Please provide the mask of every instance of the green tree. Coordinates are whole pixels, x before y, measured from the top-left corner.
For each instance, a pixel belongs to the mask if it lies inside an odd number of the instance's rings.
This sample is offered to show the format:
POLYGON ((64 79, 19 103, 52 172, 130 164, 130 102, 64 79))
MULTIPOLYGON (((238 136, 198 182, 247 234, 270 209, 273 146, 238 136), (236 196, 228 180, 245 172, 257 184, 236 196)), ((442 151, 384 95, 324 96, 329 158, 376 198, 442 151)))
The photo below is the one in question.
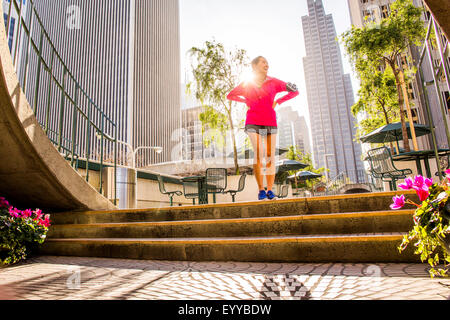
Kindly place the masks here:
MULTIPOLYGON (((322 168, 316 169, 314 166, 311 154, 307 153, 302 153, 299 148, 294 146, 290 146, 287 155, 287 159, 291 160, 298 161, 309 166, 304 169, 297 171, 292 171, 280 173, 277 176, 277 182, 280 183, 284 182, 288 177, 296 174, 301 171, 308 171, 319 174, 323 175, 326 169, 322 168)), ((299 188, 305 188, 309 190, 313 190, 315 184, 322 181, 324 177, 307 181, 297 181, 295 178, 293 187, 298 189, 299 188)))
POLYGON ((204 111, 200 114, 199 119, 202 124, 202 135, 204 144, 207 148, 211 143, 216 142, 216 146, 222 146, 224 157, 226 157, 226 133, 229 128, 228 118, 223 114, 216 111, 214 107, 208 106, 204 106, 204 111), (205 134, 207 129, 208 135, 205 134))
MULTIPOLYGON (((407 87, 405 81, 405 73, 400 62, 403 56, 408 56, 410 46, 415 45, 420 46, 424 40, 426 31, 423 21, 421 19, 423 10, 414 6, 411 0, 398 0, 391 5, 391 13, 389 17, 381 20, 379 23, 374 22, 368 23, 365 27, 361 28, 352 27, 352 29, 344 33, 341 37, 347 52, 355 65, 356 71, 360 74, 371 70, 374 74, 379 71, 380 66, 390 68, 395 79, 398 97, 398 103, 400 110, 400 118, 402 125, 403 140, 406 151, 410 151, 405 115, 405 99, 407 99, 407 87)), ((406 70, 406 72, 414 73, 414 70, 406 70)), ((409 114, 410 112, 407 103, 406 108, 409 114)))
POLYGON ((359 98, 358 102, 352 107, 352 112, 355 117, 362 113, 367 116, 358 123, 357 139, 369 133, 382 126, 400 121, 400 110, 398 102, 398 94, 395 79, 390 69, 383 72, 378 71, 374 73, 370 72, 371 70, 364 72, 360 72, 361 87, 358 94, 359 98))
POLYGON ((188 92, 194 92, 196 98, 200 101, 203 106, 209 106, 213 109, 207 109, 202 122, 206 125, 207 124, 212 128, 217 127, 223 133, 223 129, 230 130, 232 143, 233 143, 234 159, 236 174, 240 174, 239 169, 235 130, 235 119, 243 114, 236 102, 227 100, 227 95, 236 87, 240 84, 243 72, 250 66, 250 61, 245 50, 237 49, 234 51, 227 51, 222 44, 214 41, 206 41, 202 48, 194 47, 189 50, 192 59, 193 81, 187 85, 188 92), (228 123, 225 125, 220 116, 215 117, 217 113, 226 116, 228 123))

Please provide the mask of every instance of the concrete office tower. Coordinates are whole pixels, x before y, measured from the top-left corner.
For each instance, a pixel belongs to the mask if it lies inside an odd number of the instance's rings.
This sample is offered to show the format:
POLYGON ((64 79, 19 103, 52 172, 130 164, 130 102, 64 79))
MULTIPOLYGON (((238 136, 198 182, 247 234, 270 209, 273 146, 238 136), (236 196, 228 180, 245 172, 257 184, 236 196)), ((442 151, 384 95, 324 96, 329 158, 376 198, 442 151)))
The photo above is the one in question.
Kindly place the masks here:
MULTIPOLYGON (((35 0, 36 7, 51 38, 69 69, 79 81, 83 89, 91 96, 93 101, 118 125, 118 139, 131 145, 133 149, 145 146, 161 146, 165 151, 160 155, 148 150, 138 153, 139 165, 144 166, 155 163, 172 161, 171 154, 174 147, 182 140, 174 134, 181 128, 180 85, 179 7, 178 0, 119 0, 97 1, 73 0, 35 0)), ((83 157, 84 144, 83 128, 79 128, 79 154, 83 157)), ((120 144, 121 154, 125 154, 132 150, 120 144)), ((36 30, 33 39, 38 42, 39 35, 36 30)), ((55 106, 55 113, 49 116, 57 116, 58 111, 55 106)), ((68 130, 70 131, 71 121, 67 121, 68 130)), ((67 120, 71 119, 67 113, 67 120)), ((49 55, 46 60, 51 60, 49 55)))
POLYGON ((308 102, 311 120, 311 127, 313 142, 313 155, 316 166, 330 169, 329 177, 333 178, 342 173, 347 173, 348 176, 356 181, 358 177, 364 169, 361 159, 361 146, 354 141, 356 132, 355 126, 356 120, 351 113, 351 106, 355 103, 350 75, 344 74, 341 54, 339 45, 336 40, 337 35, 332 15, 326 14, 321 0, 307 0, 309 15, 302 17, 304 35, 307 55, 304 59, 304 66, 308 97, 308 102))
POLYGON ((278 130, 279 146, 282 149, 286 149, 292 146, 297 146, 302 153, 311 153, 310 144, 310 137, 309 130, 307 126, 305 118, 300 116, 298 112, 293 109, 293 108, 289 106, 287 107, 283 107, 277 110, 278 120, 278 124, 279 132, 278 130))
MULTIPOLYGON (((366 21, 373 21, 377 22, 390 15, 390 5, 396 0, 348 0, 352 24, 359 28, 363 27, 366 21)), ((427 117, 425 100, 423 95, 419 94, 423 91, 423 86, 417 73, 415 78, 409 83, 409 95, 414 122, 424 124, 429 124, 427 117)), ((445 126, 440 104, 434 84, 427 85, 427 91, 430 105, 436 130, 437 143, 440 148, 448 148, 448 142, 445 130, 445 126)), ((404 67, 407 63, 410 67, 416 65, 420 57, 422 48, 411 46, 409 52, 402 57, 404 67), (410 55, 414 61, 407 59, 410 55)), ((450 116, 448 111, 450 110, 450 94, 445 81, 441 81, 439 85, 441 95, 446 104, 445 108, 447 112, 447 121, 450 121, 450 116)), ((422 69, 426 82, 433 80, 432 70, 427 60, 426 62, 422 64, 422 69)), ((418 139, 420 149, 431 148, 431 136, 426 136, 418 139)), ((440 62, 439 53, 435 47, 432 54, 434 60, 440 62)), ((424 7, 422 0, 413 0, 414 5, 418 7, 424 7)), ((429 25, 429 13, 424 13, 423 18, 425 24, 429 25)))
MULTIPOLYGON (((182 119, 183 135, 182 139, 183 147, 183 160, 195 160, 212 159, 223 155, 223 149, 222 153, 218 150, 215 142, 213 140, 207 147, 204 142, 204 136, 202 132, 202 123, 199 118, 204 111, 203 107, 199 106, 185 109, 182 110, 182 119)), ((206 132, 209 130, 206 127, 206 132)))

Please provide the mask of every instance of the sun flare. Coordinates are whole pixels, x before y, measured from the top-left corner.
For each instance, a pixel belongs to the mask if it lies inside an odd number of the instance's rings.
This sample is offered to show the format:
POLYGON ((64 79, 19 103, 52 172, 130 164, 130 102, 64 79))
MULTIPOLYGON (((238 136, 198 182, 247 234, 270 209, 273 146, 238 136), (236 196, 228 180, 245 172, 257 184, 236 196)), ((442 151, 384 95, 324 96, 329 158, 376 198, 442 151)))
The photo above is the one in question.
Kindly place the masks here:
POLYGON ((251 71, 250 70, 243 72, 243 74, 241 76, 241 82, 247 84, 253 82, 255 77, 254 73, 251 71))

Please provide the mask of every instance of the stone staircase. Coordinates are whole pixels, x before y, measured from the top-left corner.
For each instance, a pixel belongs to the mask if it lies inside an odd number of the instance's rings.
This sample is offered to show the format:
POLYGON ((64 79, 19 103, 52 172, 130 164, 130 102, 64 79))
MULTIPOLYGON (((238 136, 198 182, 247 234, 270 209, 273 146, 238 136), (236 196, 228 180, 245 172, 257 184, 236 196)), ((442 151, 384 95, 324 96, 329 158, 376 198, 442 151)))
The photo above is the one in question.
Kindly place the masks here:
POLYGON ((49 233, 49 238, 41 250, 41 254, 52 255, 157 260, 196 261, 275 262, 347 262, 360 263, 393 262, 420 262, 411 250, 400 254, 397 248, 401 244, 403 237, 413 226, 413 210, 389 211, 394 193, 377 193, 301 199, 183 207, 137 210, 61 213, 52 216, 53 224, 49 233))

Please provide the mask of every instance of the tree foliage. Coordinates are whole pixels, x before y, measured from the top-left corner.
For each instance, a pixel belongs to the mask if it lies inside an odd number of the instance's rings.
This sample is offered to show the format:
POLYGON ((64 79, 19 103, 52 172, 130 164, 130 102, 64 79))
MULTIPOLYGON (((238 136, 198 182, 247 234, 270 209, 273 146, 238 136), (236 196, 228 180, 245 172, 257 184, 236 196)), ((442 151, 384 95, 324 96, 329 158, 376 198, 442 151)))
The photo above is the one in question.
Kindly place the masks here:
POLYGON ((352 108, 352 112, 355 117, 363 113, 366 117, 358 123, 357 139, 368 134, 378 128, 382 126, 400 121, 400 110, 398 102, 398 94, 395 79, 390 69, 383 72, 378 71, 374 73, 370 72, 360 72, 361 87, 358 93, 359 99, 357 103, 352 108))
POLYGON ((196 98, 205 107, 205 111, 202 115, 202 123, 213 129, 217 129, 222 135, 228 130, 230 130, 233 146, 236 173, 239 174, 239 170, 235 132, 235 121, 244 114, 238 107, 239 105, 235 102, 227 100, 227 94, 240 84, 243 72, 250 66, 250 61, 245 50, 239 49, 227 51, 223 45, 214 40, 205 42, 203 47, 194 47, 189 50, 192 64, 193 76, 194 80, 187 85, 188 92, 194 92, 196 98))
MULTIPOLYGON (((344 33, 341 37, 347 52, 354 64, 357 72, 360 76, 363 83, 365 79, 364 76, 371 73, 375 75, 380 72, 384 72, 385 69, 390 69, 394 78, 397 89, 398 105, 400 109, 399 115, 402 123, 403 140, 406 151, 410 151, 409 142, 404 111, 404 103, 405 101, 403 93, 406 89, 405 79, 408 73, 413 73, 415 70, 402 70, 402 66, 400 63, 402 56, 409 55, 409 47, 413 45, 420 46, 424 40, 426 32, 424 23, 421 18, 423 10, 414 6, 411 0, 398 0, 391 5, 391 12, 389 17, 381 20, 380 22, 369 22, 362 28, 357 28, 353 26, 352 29, 344 33)), ((412 61, 411 56, 408 60, 412 61)))

